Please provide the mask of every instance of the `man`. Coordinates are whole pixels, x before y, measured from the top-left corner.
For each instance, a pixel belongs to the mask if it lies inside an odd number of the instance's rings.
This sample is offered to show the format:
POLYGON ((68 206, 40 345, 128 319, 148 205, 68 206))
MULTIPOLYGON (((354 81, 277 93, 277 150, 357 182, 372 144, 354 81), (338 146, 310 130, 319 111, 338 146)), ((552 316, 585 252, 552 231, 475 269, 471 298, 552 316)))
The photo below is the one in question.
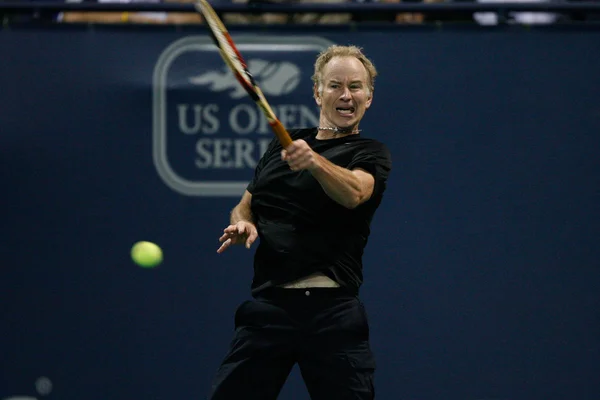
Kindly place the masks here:
POLYGON ((249 248, 259 236, 261 241, 254 256, 253 299, 240 304, 235 315, 235 336, 230 349, 218 371, 212 388, 211 399, 275 400, 293 366, 297 362, 312 400, 374 399, 373 376, 375 364, 369 344, 369 330, 365 312, 358 295, 362 280, 362 256, 370 230, 370 222, 382 198, 391 164, 389 152, 383 144, 361 136, 358 129, 359 123, 372 102, 376 69, 356 46, 332 46, 320 54, 315 63, 314 82, 314 98, 320 109, 319 127, 290 131, 293 142, 285 149, 274 139, 258 164, 253 178, 239 203, 231 212, 231 223, 220 238, 221 246, 217 251, 221 253, 234 244, 242 244, 249 248))

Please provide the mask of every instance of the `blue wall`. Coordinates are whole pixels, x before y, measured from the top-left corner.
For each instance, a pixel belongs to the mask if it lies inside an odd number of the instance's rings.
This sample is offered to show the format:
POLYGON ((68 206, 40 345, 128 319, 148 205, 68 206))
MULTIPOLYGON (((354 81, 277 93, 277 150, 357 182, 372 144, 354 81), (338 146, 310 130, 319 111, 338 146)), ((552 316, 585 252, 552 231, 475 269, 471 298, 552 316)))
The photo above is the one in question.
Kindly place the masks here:
MULTIPOLYGON (((365 259, 366 282, 361 292, 370 316, 373 346, 378 362, 378 397, 382 399, 433 400, 549 400, 600 399, 600 299, 600 254, 597 243, 600 236, 600 29, 499 29, 318 30, 234 31, 271 101, 290 127, 310 122, 317 111, 311 99, 310 76, 315 53, 329 43, 362 45, 380 71, 373 105, 361 126, 364 134, 388 143, 395 160, 388 191, 376 216, 365 259)), ((249 295, 252 252, 239 247, 217 256, 217 239, 252 172, 252 164, 269 134, 244 96, 239 99, 202 27, 195 30, 56 27, 0 30, 0 157, 2 185, 2 227, 0 281, 0 399, 18 395, 57 400, 202 399, 231 338, 234 308, 249 295), (129 257, 130 246, 138 240, 151 240, 163 246, 165 263, 151 271, 134 266, 129 257)), ((309 399, 296 370, 282 392, 281 399, 309 399)))

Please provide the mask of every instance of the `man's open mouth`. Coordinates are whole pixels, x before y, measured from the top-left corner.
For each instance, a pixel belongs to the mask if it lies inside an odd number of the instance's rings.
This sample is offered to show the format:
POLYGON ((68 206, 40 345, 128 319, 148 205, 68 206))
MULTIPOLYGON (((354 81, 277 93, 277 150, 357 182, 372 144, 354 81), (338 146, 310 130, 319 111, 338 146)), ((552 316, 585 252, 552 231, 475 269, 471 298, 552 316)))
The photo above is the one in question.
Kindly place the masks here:
POLYGON ((336 110, 337 111, 341 114, 345 114, 350 115, 354 113, 355 109, 356 108, 350 107, 337 107, 336 110))

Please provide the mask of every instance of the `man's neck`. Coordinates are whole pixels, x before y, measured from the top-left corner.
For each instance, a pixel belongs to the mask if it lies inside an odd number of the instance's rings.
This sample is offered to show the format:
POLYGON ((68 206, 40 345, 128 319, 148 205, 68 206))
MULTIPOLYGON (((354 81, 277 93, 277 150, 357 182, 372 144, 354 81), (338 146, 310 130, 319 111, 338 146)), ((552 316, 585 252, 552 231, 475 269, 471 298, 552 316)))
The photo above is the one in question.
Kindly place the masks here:
POLYGON ((320 140, 334 139, 344 137, 349 135, 358 134, 360 131, 355 127, 347 129, 343 129, 335 127, 319 126, 318 131, 316 138, 320 140))

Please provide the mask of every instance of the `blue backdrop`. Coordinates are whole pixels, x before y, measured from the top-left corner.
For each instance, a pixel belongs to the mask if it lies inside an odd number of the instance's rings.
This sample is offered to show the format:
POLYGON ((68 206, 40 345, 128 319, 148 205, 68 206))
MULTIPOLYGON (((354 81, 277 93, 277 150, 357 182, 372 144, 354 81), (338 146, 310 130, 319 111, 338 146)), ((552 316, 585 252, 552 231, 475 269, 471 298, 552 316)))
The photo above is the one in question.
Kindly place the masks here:
MULTIPOLYGON (((288 127, 314 125, 317 112, 312 100, 310 77, 315 54, 330 43, 361 45, 379 68, 373 105, 361 126, 364 134, 388 143, 395 161, 387 193, 376 217, 365 258, 365 283, 361 293, 368 310, 378 367, 378 398, 414 400, 547 400, 600 399, 599 201, 600 197, 600 29, 464 28, 367 30, 237 30, 233 32, 270 102, 288 127)), ((231 339, 234 307, 249 296, 252 252, 239 247, 217 256, 218 238, 271 134, 251 102, 240 93, 202 29, 38 27, 0 30, 0 155, 2 186, 2 227, 0 281, 0 400, 18 396, 57 400, 204 399, 214 372, 231 339), (130 246, 138 240, 152 240, 164 248, 165 262, 153 271, 134 266, 129 257, 130 246)), ((309 399, 296 370, 282 391, 281 399, 309 399)))

